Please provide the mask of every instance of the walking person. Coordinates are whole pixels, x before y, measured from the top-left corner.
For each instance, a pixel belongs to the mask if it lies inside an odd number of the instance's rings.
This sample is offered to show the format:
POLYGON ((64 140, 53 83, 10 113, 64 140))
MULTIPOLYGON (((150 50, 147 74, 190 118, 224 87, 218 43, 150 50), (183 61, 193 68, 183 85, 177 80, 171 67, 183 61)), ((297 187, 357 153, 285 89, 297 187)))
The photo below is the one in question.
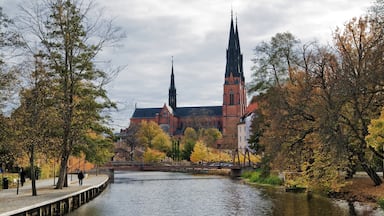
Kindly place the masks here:
POLYGON ((21 186, 22 188, 25 182, 25 176, 26 174, 24 170, 23 169, 22 167, 20 170, 20 178, 21 186))
POLYGON ((78 173, 79 185, 82 185, 83 183, 84 175, 82 171, 81 171, 78 173))

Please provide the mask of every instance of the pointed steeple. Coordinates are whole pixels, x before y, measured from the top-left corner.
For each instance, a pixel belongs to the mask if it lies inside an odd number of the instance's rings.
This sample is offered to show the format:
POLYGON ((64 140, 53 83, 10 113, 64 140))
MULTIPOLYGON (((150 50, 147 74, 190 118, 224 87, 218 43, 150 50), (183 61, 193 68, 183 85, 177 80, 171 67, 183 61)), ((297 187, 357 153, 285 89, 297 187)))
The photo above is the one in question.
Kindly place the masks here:
POLYGON ((240 47, 239 36, 237 22, 237 17, 236 20, 236 26, 234 25, 233 18, 233 13, 231 10, 231 18, 229 35, 229 39, 226 58, 226 67, 225 78, 230 77, 231 73, 233 77, 241 77, 243 81, 243 72, 242 61, 243 63, 240 47))
POLYGON ((171 76, 171 80, 169 90, 169 98, 168 105, 174 110, 176 110, 177 105, 176 100, 176 91, 174 77, 173 60, 173 55, 172 57, 172 61, 171 76))
POLYGON ((237 15, 236 18, 236 23, 235 32, 236 40, 238 48, 239 65, 240 68, 239 69, 240 71, 239 72, 243 81, 245 80, 243 70, 243 56, 241 52, 240 43, 239 37, 237 19, 237 15))

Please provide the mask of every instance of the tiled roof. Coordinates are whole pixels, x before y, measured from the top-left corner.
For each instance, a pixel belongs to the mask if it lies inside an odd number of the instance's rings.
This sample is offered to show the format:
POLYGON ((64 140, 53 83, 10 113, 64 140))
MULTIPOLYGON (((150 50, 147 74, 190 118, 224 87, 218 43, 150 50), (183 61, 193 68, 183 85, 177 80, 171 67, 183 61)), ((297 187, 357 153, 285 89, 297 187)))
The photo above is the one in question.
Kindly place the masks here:
MULTIPOLYGON (((174 113, 175 116, 183 117, 194 116, 203 116, 207 115, 212 116, 222 116, 222 106, 206 106, 204 107, 178 107, 174 113)), ((161 112, 162 108, 136 108, 132 116, 132 118, 154 118, 157 114, 161 112)))
POLYGON ((163 108, 136 108, 132 116, 132 118, 154 118, 156 115, 158 112, 159 114, 162 109, 163 108))
POLYGON ((252 102, 254 103, 249 104, 247 108, 246 109, 245 113, 248 114, 253 112, 258 109, 258 103, 256 102, 252 102))
POLYGON ((207 115, 212 116, 222 116, 222 106, 206 106, 204 107, 178 107, 176 110, 175 115, 180 117, 197 116, 203 116, 207 115))

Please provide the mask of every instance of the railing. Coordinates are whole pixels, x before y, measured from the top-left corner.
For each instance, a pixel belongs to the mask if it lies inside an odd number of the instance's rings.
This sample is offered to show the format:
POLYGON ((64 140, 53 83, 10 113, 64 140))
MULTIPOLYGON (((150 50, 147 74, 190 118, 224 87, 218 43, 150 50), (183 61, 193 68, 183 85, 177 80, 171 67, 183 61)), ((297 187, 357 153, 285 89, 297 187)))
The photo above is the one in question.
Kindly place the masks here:
POLYGON ((73 193, 68 195, 50 200, 33 205, 22 208, 2 214, 2 216, 11 215, 63 215, 73 211, 78 208, 82 205, 88 202, 99 195, 108 185, 109 179, 107 179, 98 185, 79 191, 73 193))

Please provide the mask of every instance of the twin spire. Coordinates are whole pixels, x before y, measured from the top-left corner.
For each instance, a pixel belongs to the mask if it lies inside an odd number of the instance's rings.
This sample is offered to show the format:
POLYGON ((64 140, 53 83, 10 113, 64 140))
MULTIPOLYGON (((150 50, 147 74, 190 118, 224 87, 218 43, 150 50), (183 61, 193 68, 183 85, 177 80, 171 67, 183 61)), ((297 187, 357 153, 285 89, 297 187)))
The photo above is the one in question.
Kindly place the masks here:
MULTIPOLYGON (((233 13, 231 9, 231 19, 228 46, 226 54, 226 65, 225 78, 231 77, 239 77, 244 82, 243 65, 243 56, 241 52, 240 46, 238 29, 237 22, 237 16, 236 19, 236 24, 234 27, 233 18, 233 13)), ((173 55, 172 57, 171 80, 169 90, 169 98, 168 105, 174 110, 176 110, 177 106, 176 94, 176 90, 174 78, 173 59, 173 55)))
POLYGON ((233 13, 231 10, 231 21, 230 26, 229 39, 227 51, 226 56, 226 67, 225 78, 227 78, 231 76, 236 77, 240 77, 244 82, 243 65, 243 56, 241 52, 239 38, 238 28, 237 21, 237 16, 236 19, 236 25, 234 28, 233 17, 233 13))

